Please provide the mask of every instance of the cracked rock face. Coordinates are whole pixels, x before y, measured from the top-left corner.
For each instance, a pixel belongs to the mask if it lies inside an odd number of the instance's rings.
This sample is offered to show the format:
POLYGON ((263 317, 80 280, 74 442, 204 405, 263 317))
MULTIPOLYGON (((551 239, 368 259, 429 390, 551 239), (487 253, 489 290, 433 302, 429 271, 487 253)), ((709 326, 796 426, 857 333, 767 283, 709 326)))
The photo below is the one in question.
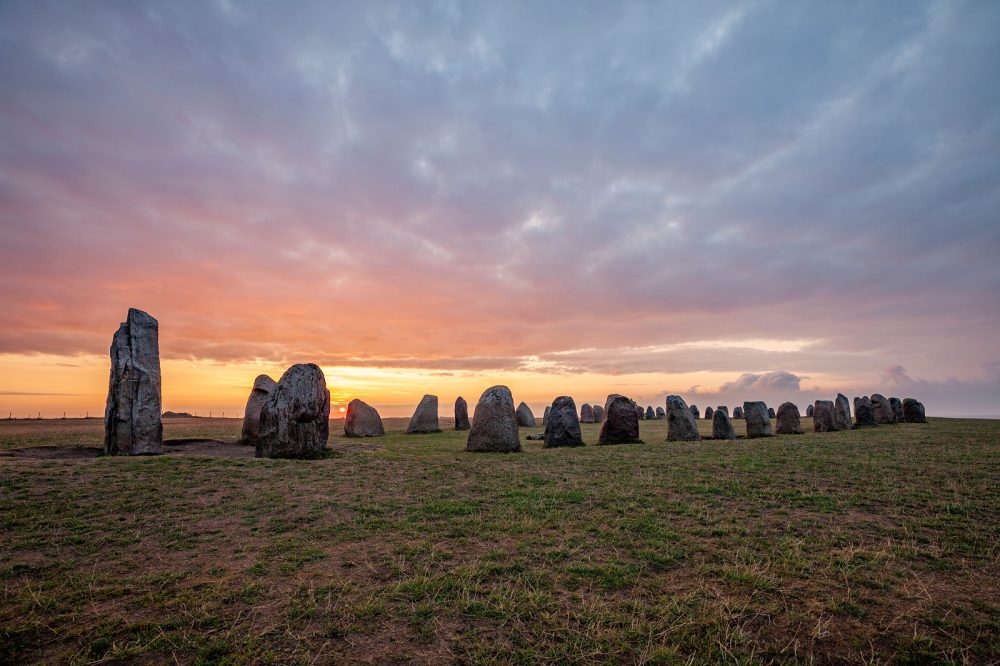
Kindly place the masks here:
POLYGON ((456 399, 455 406, 455 431, 466 431, 470 429, 470 425, 467 402, 460 396, 456 399))
POLYGON ((259 434, 260 420, 260 413, 267 399, 276 386, 276 382, 266 374, 261 374, 255 378, 254 384, 246 405, 242 428, 241 441, 247 444, 253 444, 259 434))
POLYGON ((162 453, 163 444, 161 414, 161 380, 158 341, 158 321, 145 312, 132 308, 114 336, 110 350, 111 368, 105 416, 105 433, 104 446, 106 455, 146 455, 162 453))
POLYGON ((382 436, 386 433, 378 411, 359 399, 354 399, 348 405, 345 417, 344 431, 346 437, 371 437, 382 436))
POLYGON ((521 447, 512 395, 508 387, 499 385, 487 388, 480 397, 475 410, 465 450, 475 452, 520 452, 521 447))
POLYGON ((568 396, 561 396, 556 398, 548 412, 548 416, 545 423, 544 444, 545 448, 575 446, 584 446, 582 435, 575 404, 572 398, 568 396))
POLYGON ((406 433, 409 434, 420 434, 440 432, 438 412, 438 398, 434 395, 426 394, 422 398, 410 420, 406 433))
POLYGON ((666 413, 668 425, 667 441, 692 441, 701 440, 694 413, 680 396, 670 394, 666 399, 666 413))
POLYGON ((796 405, 790 402, 785 402, 780 405, 776 413, 776 434, 803 434, 801 427, 800 414, 796 405))
POLYGON ((316 364, 294 364, 282 376, 261 410, 259 433, 255 442, 256 457, 275 458, 314 458, 321 457, 326 448, 329 430, 330 396, 322 370, 316 364))

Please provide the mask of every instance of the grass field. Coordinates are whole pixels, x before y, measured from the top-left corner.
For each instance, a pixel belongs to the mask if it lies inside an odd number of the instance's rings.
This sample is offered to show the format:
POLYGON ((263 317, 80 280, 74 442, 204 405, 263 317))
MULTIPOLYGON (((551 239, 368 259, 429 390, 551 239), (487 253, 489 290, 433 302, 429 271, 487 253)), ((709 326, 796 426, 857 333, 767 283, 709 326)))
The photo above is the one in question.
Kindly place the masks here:
MULTIPOLYGON (((545 450, 532 441, 517 455, 465 454, 465 433, 406 436, 402 419, 387 419, 384 439, 346 440, 340 422, 332 422, 334 457, 318 461, 266 461, 237 456, 171 455, 147 458, 0 458, 0 662, 391 663, 988 663, 1000 662, 1000 422, 944 419, 857 431, 722 442, 666 443, 664 421, 641 422, 642 445, 545 450)), ((103 424, 93 421, 0 421, 0 453, 27 446, 100 446, 103 424)), ((240 425, 236 420, 165 420, 166 437, 236 440, 240 425)), ((596 444, 598 426, 584 425, 585 441, 596 444)))

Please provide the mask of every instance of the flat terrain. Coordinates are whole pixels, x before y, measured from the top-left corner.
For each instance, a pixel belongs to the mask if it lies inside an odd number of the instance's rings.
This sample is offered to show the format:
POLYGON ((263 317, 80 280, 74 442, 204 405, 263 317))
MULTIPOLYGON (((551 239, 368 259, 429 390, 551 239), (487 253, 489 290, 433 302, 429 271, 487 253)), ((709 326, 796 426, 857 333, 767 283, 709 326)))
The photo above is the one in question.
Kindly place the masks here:
MULTIPOLYGON (((532 441, 516 455, 465 454, 465 433, 406 436, 404 419, 386 419, 387 437, 348 441, 333 421, 332 458, 318 461, 262 461, 234 443, 241 424, 236 420, 165 419, 165 437, 176 441, 169 455, 135 459, 94 457, 103 437, 101 421, 0 421, 0 662, 401 663, 1000 663, 1000 421, 932 419, 931 423, 733 442, 666 443, 664 421, 641 422, 644 445, 545 450, 532 441)), ((598 426, 585 425, 585 440, 596 444, 598 426)))

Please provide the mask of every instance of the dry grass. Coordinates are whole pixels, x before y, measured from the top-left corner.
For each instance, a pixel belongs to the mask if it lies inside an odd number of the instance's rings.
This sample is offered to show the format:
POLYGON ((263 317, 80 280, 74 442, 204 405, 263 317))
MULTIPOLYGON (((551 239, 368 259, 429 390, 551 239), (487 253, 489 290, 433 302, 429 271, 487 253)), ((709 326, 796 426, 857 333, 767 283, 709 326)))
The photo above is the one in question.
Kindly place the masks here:
MULTIPOLYGON (((545 450, 532 441, 517 455, 466 454, 463 433, 406 436, 404 420, 388 419, 386 437, 367 441, 333 437, 334 458, 318 461, 272 461, 192 455, 149 458, 31 459, 0 457, 0 662, 321 663, 325 662, 632 663, 987 663, 1000 661, 1000 422, 936 419, 929 424, 732 442, 666 443, 664 422, 642 422, 643 445, 545 450)), ((100 446, 101 421, 0 422, 0 452, 27 446, 100 446)), ((164 421, 167 438, 237 439, 238 420, 181 419, 164 421)), ((598 426, 587 426, 584 439, 595 444, 598 426)))

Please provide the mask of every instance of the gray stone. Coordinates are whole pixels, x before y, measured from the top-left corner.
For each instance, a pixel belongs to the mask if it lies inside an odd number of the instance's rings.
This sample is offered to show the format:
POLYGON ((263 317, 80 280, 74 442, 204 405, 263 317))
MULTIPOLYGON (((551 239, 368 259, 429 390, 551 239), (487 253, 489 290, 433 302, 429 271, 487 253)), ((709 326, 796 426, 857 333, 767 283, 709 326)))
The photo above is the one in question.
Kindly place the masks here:
POLYGON ((735 440, 736 437, 734 428, 728 414, 723 410, 715 410, 713 414, 713 431, 712 438, 718 440, 735 440))
POLYGON ((828 432, 840 430, 835 419, 835 406, 833 401, 827 400, 816 400, 814 404, 813 415, 813 424, 815 432, 828 432))
POLYGON ((407 434, 423 434, 440 432, 438 412, 438 398, 434 395, 427 394, 424 395, 411 418, 406 431, 407 434))
POLYGON ((644 416, 645 420, 655 420, 655 412, 652 406, 647 406, 644 416))
POLYGON ((467 402, 460 396, 456 399, 455 406, 455 431, 466 431, 470 429, 470 423, 467 402))
POLYGON ((614 393, 608 395, 604 407, 604 412, 606 417, 609 410, 611 401, 615 398, 620 397, 625 397, 618 394, 614 393))
POLYGON ((542 421, 543 425, 547 423, 550 415, 551 407, 550 405, 546 405, 544 410, 543 415, 542 421))
POLYGON ((471 429, 468 437, 466 450, 473 452, 520 452, 521 447, 511 391, 506 386, 498 385, 489 388, 481 395, 474 413, 471 429))
POLYGON ((158 321, 141 310, 130 308, 126 318, 114 335, 110 349, 111 365, 105 416, 104 450, 107 455, 149 455, 162 453, 163 440, 161 414, 161 377, 158 344, 158 321))
POLYGON ((318 365, 310 364, 294 364, 283 374, 261 410, 259 434, 255 442, 256 457, 271 458, 312 458, 321 457, 325 451, 329 432, 330 394, 326 386, 325 377, 318 365))
POLYGON ((745 419, 744 412, 744 408, 738 406, 734 408, 732 419, 745 419))
POLYGON ((639 420, 643 420, 645 417, 645 410, 644 410, 640 407, 642 406, 636 405, 636 409, 637 417, 639 420))
POLYGON ((850 407, 850 403, 845 395, 838 393, 834 403, 834 424, 837 430, 848 430, 852 429, 852 421, 850 407))
POLYGON ((575 446, 583 446, 582 434, 577 414, 575 403, 571 397, 561 396, 556 398, 551 406, 549 418, 546 423, 544 435, 544 448, 575 446))
POLYGON ((599 405, 593 405, 593 423, 602 423, 604 420, 604 408, 599 405))
POLYGON ((369 437, 384 436, 385 432, 383 424, 379 414, 373 407, 358 399, 353 399, 348 405, 345 417, 344 432, 347 437, 369 437))
POLYGON ((690 409, 695 419, 700 419, 701 417, 700 411, 698 407, 695 405, 690 405, 690 409))
POLYGON ((603 445, 633 443, 640 443, 639 434, 638 414, 640 410, 634 402, 628 398, 619 395, 612 398, 610 404, 606 410, 606 418, 600 433, 598 444, 603 445))
POLYGON ((871 400, 866 396, 860 398, 856 398, 854 406, 855 408, 855 425, 858 427, 875 426, 877 425, 871 400))
POLYGON ((911 398, 905 398, 902 402, 903 415, 905 423, 927 423, 924 405, 918 400, 911 398))
POLYGON ((522 401, 518 406, 515 413, 518 426, 521 427, 536 427, 536 420, 531 410, 526 403, 522 401))
POLYGON ((772 419, 776 417, 776 413, 774 409, 775 408, 768 408, 768 414, 769 418, 773 418, 772 419))
POLYGON ((742 411, 746 423, 747 438, 767 437, 773 435, 772 427, 767 405, 762 401, 744 401, 742 411))
POLYGON ((663 407, 658 406, 655 411, 655 415, 657 420, 664 420, 666 415, 665 411, 663 407))
POLYGON ((790 402, 785 402, 780 405, 776 413, 776 423, 775 428, 776 434, 804 434, 801 427, 800 414, 796 405, 790 402))
POLYGON ((876 423, 880 425, 891 424, 896 423, 895 414, 887 398, 880 394, 872 394, 870 399, 876 423))
MULTIPOLYGON (((721 411, 724 412, 728 417, 730 413, 728 407, 728 406, 717 406, 717 411, 721 411)), ((741 411, 742 412, 741 408, 737 407, 736 409, 741 411)))
POLYGON ((714 417, 714 412, 713 408, 709 406, 705 408, 704 418, 707 420, 712 420, 714 417))
POLYGON ((903 423, 905 419, 901 400, 897 397, 889 397, 889 402, 894 414, 895 422, 898 423, 903 423))
POLYGON ((242 427, 241 440, 244 444, 253 444, 259 432, 260 424, 260 412, 269 395, 276 386, 276 382, 266 374, 261 374, 255 378, 251 392, 246 404, 242 427))
POLYGON ((594 414, 592 406, 588 403, 584 403, 581 407, 580 416, 580 423, 594 423, 594 414))
POLYGON ((814 408, 813 405, 808 405, 806 409, 806 416, 808 417, 812 417, 814 412, 813 413, 814 408))
POLYGON ((685 402, 682 397, 675 395, 669 395, 666 399, 666 408, 668 427, 667 441, 695 441, 701 439, 698 429, 695 415, 685 402))

